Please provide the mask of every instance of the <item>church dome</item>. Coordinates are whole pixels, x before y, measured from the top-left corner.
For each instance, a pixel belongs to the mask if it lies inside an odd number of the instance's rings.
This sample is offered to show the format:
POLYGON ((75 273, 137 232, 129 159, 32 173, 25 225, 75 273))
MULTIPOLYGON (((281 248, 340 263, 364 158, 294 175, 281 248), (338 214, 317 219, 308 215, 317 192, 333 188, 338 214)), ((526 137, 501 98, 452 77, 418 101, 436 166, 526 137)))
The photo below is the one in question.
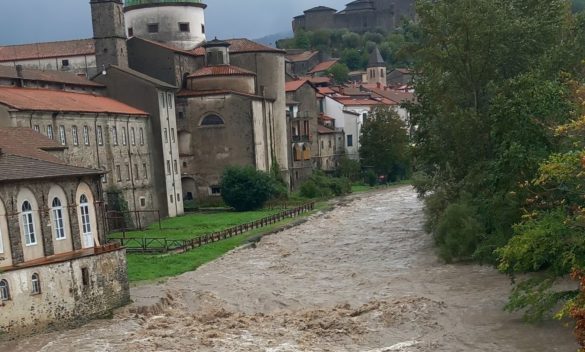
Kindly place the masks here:
POLYGON ((204 9, 208 6, 201 0, 125 0, 125 6, 124 8, 126 27, 128 37, 135 36, 167 44, 182 50, 192 50, 200 44, 205 41, 205 28, 204 9))

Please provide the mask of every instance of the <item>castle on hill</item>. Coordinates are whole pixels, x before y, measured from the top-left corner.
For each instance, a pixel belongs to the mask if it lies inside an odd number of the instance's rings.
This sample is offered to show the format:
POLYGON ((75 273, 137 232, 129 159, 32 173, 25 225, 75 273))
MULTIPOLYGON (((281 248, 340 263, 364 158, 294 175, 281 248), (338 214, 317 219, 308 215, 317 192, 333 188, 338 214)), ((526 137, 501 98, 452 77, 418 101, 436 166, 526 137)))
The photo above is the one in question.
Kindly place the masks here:
POLYGON ((314 7, 303 12, 305 14, 294 17, 292 24, 293 30, 296 34, 299 30, 312 31, 323 29, 347 29, 353 32, 362 32, 371 31, 377 29, 383 29, 387 31, 391 31, 396 29, 404 19, 414 19, 415 15, 414 0, 357 0, 351 2, 346 5, 345 9, 339 12, 335 9, 323 6, 314 7))

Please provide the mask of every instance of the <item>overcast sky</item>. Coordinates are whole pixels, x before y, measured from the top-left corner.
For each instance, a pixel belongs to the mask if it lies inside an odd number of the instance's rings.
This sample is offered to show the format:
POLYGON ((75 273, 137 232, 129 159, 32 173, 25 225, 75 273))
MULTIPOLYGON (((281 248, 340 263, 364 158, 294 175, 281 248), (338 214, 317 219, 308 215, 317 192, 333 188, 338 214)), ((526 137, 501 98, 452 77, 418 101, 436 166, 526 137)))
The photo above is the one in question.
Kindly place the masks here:
MULTIPOLYGON (((91 22, 89 0, 0 0, 0 45, 4 45, 85 38, 92 38, 91 22)), ((304 9, 320 5, 328 6, 341 10, 349 0, 248 0, 244 1, 234 0, 207 0, 206 20, 207 36, 225 39, 243 37, 254 39, 267 35, 291 30, 292 17, 301 14, 304 9)))

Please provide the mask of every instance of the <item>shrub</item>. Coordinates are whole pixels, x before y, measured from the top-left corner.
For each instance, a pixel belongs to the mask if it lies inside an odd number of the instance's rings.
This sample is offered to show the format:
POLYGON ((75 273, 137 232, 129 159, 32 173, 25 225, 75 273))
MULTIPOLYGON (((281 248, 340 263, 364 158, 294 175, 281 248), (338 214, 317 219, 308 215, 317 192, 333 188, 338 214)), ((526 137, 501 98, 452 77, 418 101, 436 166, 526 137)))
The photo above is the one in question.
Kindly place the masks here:
POLYGON ((313 181, 309 179, 301 185, 300 190, 300 194, 302 197, 309 198, 315 198, 319 197, 320 193, 320 191, 314 181, 313 181))
POLYGON ((244 167, 230 167, 226 168, 222 177, 220 184, 222 192, 222 197, 226 204, 232 207, 237 211, 246 211, 260 209, 276 192, 273 179, 266 173, 257 170, 249 165, 244 167))
POLYGON ((311 177, 311 178, 301 185, 300 193, 302 197, 311 198, 322 198, 329 197, 333 195, 338 196, 351 193, 351 183, 349 179, 345 178, 335 178, 326 176, 323 172, 315 172, 311 177))
POLYGON ((377 183, 378 182, 378 178, 376 174, 373 170, 369 170, 365 173, 364 177, 364 181, 371 187, 374 187, 377 183))
POLYGON ((439 247, 439 255, 447 262, 452 262, 458 260, 467 260, 471 259, 477 248, 478 243, 484 235, 485 231, 481 223, 477 218, 476 209, 466 202, 450 204, 439 220, 435 238, 439 247))

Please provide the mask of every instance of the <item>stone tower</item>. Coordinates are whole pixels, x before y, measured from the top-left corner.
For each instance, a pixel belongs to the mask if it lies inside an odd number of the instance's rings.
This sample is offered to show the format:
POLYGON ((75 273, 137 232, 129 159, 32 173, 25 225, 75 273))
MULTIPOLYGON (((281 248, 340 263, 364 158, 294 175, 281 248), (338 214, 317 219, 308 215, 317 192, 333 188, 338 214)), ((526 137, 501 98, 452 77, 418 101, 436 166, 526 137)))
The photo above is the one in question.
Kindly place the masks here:
POLYGON ((207 6, 200 0, 127 0, 124 8, 127 33, 129 37, 135 36, 167 44, 179 49, 186 50, 192 50, 206 40, 205 31, 205 20, 204 11, 207 6))
POLYGON ((372 84, 378 84, 378 83, 382 86, 387 86, 387 70, 386 65, 377 46, 372 52, 369 59, 367 71, 367 83, 372 84))
POLYGON ((122 0, 90 0, 92 19, 96 53, 96 63, 99 72, 110 65, 116 65, 122 67, 128 67, 128 59, 126 42, 127 38, 125 34, 125 25, 122 0))

